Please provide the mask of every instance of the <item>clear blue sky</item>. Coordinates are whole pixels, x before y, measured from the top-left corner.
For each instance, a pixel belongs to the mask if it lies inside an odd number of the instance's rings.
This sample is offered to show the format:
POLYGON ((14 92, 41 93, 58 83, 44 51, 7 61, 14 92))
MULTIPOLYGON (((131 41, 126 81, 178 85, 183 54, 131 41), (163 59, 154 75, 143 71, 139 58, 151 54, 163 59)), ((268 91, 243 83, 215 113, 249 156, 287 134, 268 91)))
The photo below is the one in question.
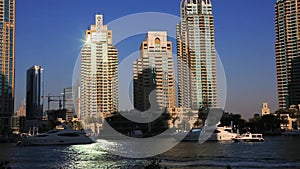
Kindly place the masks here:
MULTIPOLYGON (((25 96, 26 76, 25 72, 30 67, 34 65, 40 65, 45 68, 45 94, 49 93, 56 94, 61 93, 64 87, 71 86, 72 80, 72 75, 75 62, 79 54, 82 43, 81 41, 88 26, 94 23, 94 15, 97 13, 104 15, 104 22, 106 23, 130 14, 142 12, 162 12, 179 16, 179 0, 115 0, 113 1, 103 0, 17 0, 16 17, 16 107, 20 105, 25 96)), ((227 77, 227 99, 226 110, 235 113, 241 113, 245 118, 252 117, 254 113, 259 112, 263 101, 269 102, 270 106, 273 112, 277 107, 276 77, 274 43, 275 39, 274 26, 274 5, 276 0, 212 0, 215 19, 215 27, 216 47, 224 66, 227 77)), ((131 40, 130 44, 122 45, 118 46, 120 60, 125 56, 138 49, 140 42, 131 40)), ((143 39, 143 37, 138 37, 135 39, 143 39)))

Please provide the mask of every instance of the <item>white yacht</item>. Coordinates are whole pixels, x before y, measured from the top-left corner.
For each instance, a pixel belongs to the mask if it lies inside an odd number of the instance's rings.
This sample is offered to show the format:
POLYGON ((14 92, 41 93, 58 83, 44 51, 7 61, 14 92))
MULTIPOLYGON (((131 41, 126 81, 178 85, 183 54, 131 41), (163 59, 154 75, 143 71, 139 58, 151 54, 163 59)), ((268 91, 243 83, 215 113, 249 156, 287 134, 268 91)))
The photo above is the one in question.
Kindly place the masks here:
MULTIPOLYGON (((234 133, 231 127, 217 127, 215 131, 211 134, 211 137, 207 140, 210 141, 233 141, 231 140, 239 135, 238 133, 234 133)), ((201 132, 203 133, 206 131, 201 132)))
POLYGON ((83 130, 63 129, 65 130, 53 130, 46 133, 30 136, 23 138, 24 139, 16 144, 20 145, 29 146, 50 145, 66 145, 85 144, 89 144, 94 142, 86 135, 86 134, 84 130, 83 130))
POLYGON ((205 135, 205 134, 209 135, 209 139, 206 141, 233 141, 231 140, 239 135, 240 134, 234 133, 232 132, 232 128, 230 127, 218 127, 214 130, 215 131, 211 133, 207 131, 203 130, 203 128, 197 128, 193 129, 188 133, 180 133, 182 134, 186 134, 185 138, 181 141, 198 141, 201 134, 205 135))
POLYGON ((253 134, 249 132, 248 132, 244 134, 243 134, 240 136, 238 136, 232 139, 236 142, 264 142, 264 139, 262 134, 253 134))

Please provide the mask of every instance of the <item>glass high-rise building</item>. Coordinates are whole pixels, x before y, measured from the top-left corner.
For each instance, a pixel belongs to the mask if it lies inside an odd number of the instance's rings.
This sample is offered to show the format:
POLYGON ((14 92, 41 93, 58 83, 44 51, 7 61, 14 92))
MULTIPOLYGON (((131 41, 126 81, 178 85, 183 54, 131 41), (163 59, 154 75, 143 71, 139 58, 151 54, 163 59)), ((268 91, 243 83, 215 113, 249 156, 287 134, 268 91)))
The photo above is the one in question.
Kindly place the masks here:
POLYGON ((112 31, 108 29, 108 26, 103 24, 103 15, 96 15, 95 20, 95 25, 91 25, 90 29, 86 31, 86 41, 82 49, 81 54, 81 79, 80 102, 80 115, 83 119, 83 117, 96 116, 107 117, 112 113, 118 111, 118 51, 112 43, 112 31))
POLYGON ((14 59, 15 61, 15 0, 2 0, 0 3, 0 134, 4 135, 11 132, 11 117, 14 112, 14 98, 15 76, 15 72, 14 68, 15 64, 14 59))
POLYGON ((43 114, 43 98, 44 94, 43 83, 43 68, 40 66, 33 66, 27 70, 27 74, 26 95, 26 120, 30 123, 27 124, 31 125, 28 127, 33 127, 35 124, 37 127, 42 120, 43 114), (28 121, 33 121, 31 122, 28 121))
POLYGON ((140 57, 133 63, 134 83, 134 106, 137 110, 141 111, 145 111, 149 109, 151 105, 150 106, 149 98, 151 92, 156 89, 156 92, 153 98, 150 99, 154 101, 152 106, 154 106, 161 109, 166 108, 176 108, 176 94, 175 85, 174 68, 174 64, 172 56, 172 42, 167 40, 167 32, 148 32, 146 40, 142 42, 140 49, 140 57))
POLYGON ((275 44, 276 56, 277 80, 278 96, 279 108, 284 109, 288 108, 292 105, 296 105, 300 104, 300 46, 299 42, 300 38, 300 20, 299 16, 300 12, 300 2, 297 0, 277 0, 275 7, 275 18, 276 40, 275 44))
POLYGON ((177 26, 177 44, 178 66, 178 101, 179 107, 190 108, 196 110, 203 107, 208 108, 213 108, 218 107, 217 85, 216 70, 216 56, 214 32, 214 20, 211 0, 182 0, 180 5, 180 11, 181 21, 177 26))
POLYGON ((68 88, 64 88, 63 97, 63 109, 67 109, 67 111, 69 111, 74 112, 75 110, 74 98, 72 97, 74 97, 76 88, 74 87, 66 87, 68 88))

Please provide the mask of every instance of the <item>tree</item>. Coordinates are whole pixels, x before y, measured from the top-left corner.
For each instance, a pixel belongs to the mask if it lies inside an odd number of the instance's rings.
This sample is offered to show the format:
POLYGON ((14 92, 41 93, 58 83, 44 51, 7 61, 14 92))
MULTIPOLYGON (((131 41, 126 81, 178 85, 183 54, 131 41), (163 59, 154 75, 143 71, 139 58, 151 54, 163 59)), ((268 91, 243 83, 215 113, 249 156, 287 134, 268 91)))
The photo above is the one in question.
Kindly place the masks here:
POLYGON ((200 121, 200 119, 197 119, 197 121, 195 121, 194 125, 193 123, 194 127, 198 128, 204 124, 202 123, 204 122, 200 121))
POLYGON ((205 121, 208 115, 208 109, 203 107, 199 109, 198 114, 199 119, 202 119, 200 120, 205 121))
POLYGON ((275 114, 288 114, 288 111, 284 109, 277 109, 279 110, 275 111, 275 114))
POLYGON ((263 124, 263 129, 261 130, 266 131, 274 131, 279 130, 280 126, 280 120, 278 119, 279 118, 271 114, 268 115, 262 116, 261 120, 263 124))

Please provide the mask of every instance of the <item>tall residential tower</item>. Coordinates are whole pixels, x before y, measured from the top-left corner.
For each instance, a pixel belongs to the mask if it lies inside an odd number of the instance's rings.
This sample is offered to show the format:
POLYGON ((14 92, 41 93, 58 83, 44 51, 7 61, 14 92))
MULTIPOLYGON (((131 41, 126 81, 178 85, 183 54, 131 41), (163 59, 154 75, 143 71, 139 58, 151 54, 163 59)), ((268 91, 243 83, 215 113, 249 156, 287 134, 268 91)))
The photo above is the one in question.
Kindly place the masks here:
POLYGON ((196 110, 203 107, 208 108, 213 108, 218 107, 217 87, 216 68, 216 55, 214 33, 214 17, 213 17, 211 0, 182 0, 180 8, 181 10, 181 21, 177 26, 177 44, 178 66, 178 79, 179 83, 178 90, 178 101, 179 107, 189 108, 196 110))
POLYGON ((0 134, 7 134, 11 132, 11 117, 14 112, 14 99, 15 77, 15 72, 14 68, 15 64, 14 59, 15 61, 15 0, 2 0, 0 3, 0 134))
POLYGON ((103 24, 103 15, 96 15, 95 20, 95 25, 91 25, 90 29, 86 31, 86 41, 82 49, 81 54, 81 92, 80 90, 81 117, 88 116, 96 116, 105 117, 118 110, 118 53, 117 49, 113 46, 112 41, 112 31, 108 29, 107 25, 103 24))
POLYGON ((137 110, 144 111, 148 110, 150 107, 149 96, 152 91, 156 89, 155 98, 152 98, 154 104, 156 104, 157 108, 176 108, 176 96, 174 72, 174 64, 172 56, 172 42, 167 40, 167 32, 148 32, 146 40, 142 42, 140 49, 140 58, 133 63, 134 83, 134 106, 137 110))
POLYGON ((26 93, 26 119, 28 128, 33 127, 41 127, 42 120, 43 114, 43 97, 44 93, 43 88, 43 68, 40 66, 33 66, 27 70, 27 74, 26 93))
POLYGON ((296 0, 277 0, 275 7, 275 17, 276 39, 275 45, 276 55, 277 81, 278 95, 279 108, 284 109, 288 108, 292 105, 296 105, 300 104, 300 43, 299 45, 300 37, 300 16, 299 18, 300 10, 300 1, 296 0))

